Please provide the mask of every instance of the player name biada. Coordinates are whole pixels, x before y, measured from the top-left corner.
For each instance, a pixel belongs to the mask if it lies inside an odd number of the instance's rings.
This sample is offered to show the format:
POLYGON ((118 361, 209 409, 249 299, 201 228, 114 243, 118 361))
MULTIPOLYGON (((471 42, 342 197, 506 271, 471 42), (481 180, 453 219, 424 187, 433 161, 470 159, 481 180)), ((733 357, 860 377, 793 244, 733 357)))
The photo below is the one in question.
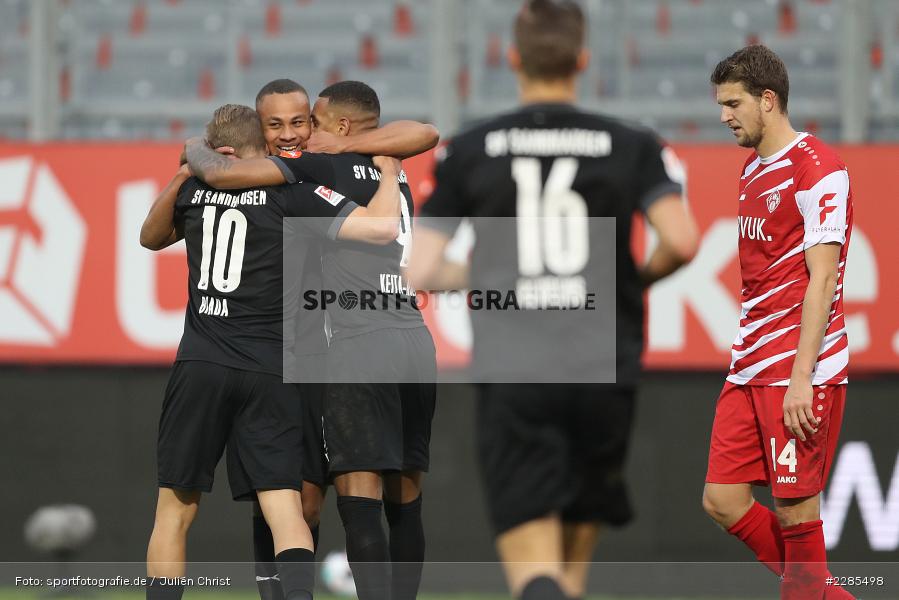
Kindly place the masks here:
POLYGON ((206 296, 202 296, 200 306, 198 310, 198 314, 222 317, 228 317, 229 313, 227 299, 223 299, 206 296))
POLYGON ((200 587, 215 586, 230 586, 232 583, 232 577, 213 577, 201 576, 194 578, 186 577, 176 577, 172 578, 166 577, 157 577, 151 578, 156 585, 165 586, 178 586, 191 587, 196 586, 200 587))
POLYGON ((265 206, 267 201, 267 194, 265 190, 249 190, 239 194, 231 194, 227 192, 212 190, 200 190, 195 191, 190 204, 198 204, 203 203, 209 205, 218 205, 233 208, 239 206, 265 206))

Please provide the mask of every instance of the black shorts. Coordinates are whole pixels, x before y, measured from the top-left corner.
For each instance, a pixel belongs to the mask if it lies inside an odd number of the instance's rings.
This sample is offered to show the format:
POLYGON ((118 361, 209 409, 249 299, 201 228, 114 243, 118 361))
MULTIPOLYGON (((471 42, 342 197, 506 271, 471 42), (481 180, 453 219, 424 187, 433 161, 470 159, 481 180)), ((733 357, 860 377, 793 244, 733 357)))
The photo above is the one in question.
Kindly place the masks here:
POLYGON ((333 342, 329 353, 329 372, 335 380, 328 385, 324 414, 325 448, 330 474, 359 471, 427 471, 429 467, 429 447, 436 402, 436 361, 433 341, 427 328, 422 327, 410 329, 383 329, 333 342), (366 369, 378 369, 370 377, 378 383, 350 383, 339 380, 340 374, 349 365, 355 375, 366 369), (389 357, 389 361, 371 361, 372 356, 389 357))
POLYGON ((301 383, 297 385, 304 404, 305 415, 303 421, 303 480, 314 484, 321 488, 327 487, 328 479, 328 467, 324 448, 323 417, 324 403, 326 396, 327 385, 323 383, 301 383))
POLYGON ((478 448, 490 515, 497 534, 534 519, 556 512, 567 522, 599 521, 612 525, 623 525, 633 517, 624 479, 623 469, 634 412, 635 388, 612 385, 534 384, 483 384, 479 390, 477 428, 478 448))
POLYGON ((228 474, 234 499, 252 499, 258 489, 302 489, 303 405, 294 384, 284 384, 280 376, 236 369, 202 361, 182 361, 175 364, 167 387, 159 425, 158 448, 158 483, 160 487, 208 492, 212 489, 215 469, 227 444, 229 448, 228 474))

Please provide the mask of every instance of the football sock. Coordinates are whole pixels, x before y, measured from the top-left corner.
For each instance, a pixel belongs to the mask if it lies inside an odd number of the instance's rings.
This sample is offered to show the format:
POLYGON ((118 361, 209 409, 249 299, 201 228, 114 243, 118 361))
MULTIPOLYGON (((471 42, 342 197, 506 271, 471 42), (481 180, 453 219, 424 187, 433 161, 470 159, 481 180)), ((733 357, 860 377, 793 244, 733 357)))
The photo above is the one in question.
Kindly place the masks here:
MULTIPOLYGON (((738 538, 752 550, 759 561, 779 577, 784 575, 784 543, 781 529, 774 512, 756 501, 743 518, 727 531, 738 538)), ((852 600, 853 596, 839 586, 826 586, 824 598, 828 600, 852 600)))
POLYGON ((154 577, 149 577, 147 582, 146 591, 146 600, 181 600, 184 590, 184 585, 179 585, 163 584, 162 578, 154 577))
POLYGON ((749 510, 728 532, 738 538, 751 549, 759 561, 779 577, 783 574, 784 544, 779 523, 776 514, 758 502, 755 502, 749 510))
POLYGON ((359 600, 389 600, 391 596, 390 581, 391 576, 390 557, 387 538, 382 525, 382 501, 362 497, 342 496, 337 499, 338 510, 345 529, 348 559, 353 573, 359 600))
POLYGON ((568 600, 565 594, 557 581, 547 576, 538 576, 528 582, 523 589, 520 596, 520 600, 568 600))
POLYGON ((312 600, 315 576, 315 570, 314 555, 312 551, 304 548, 292 548, 280 552, 275 558, 285 600, 312 600))
POLYGON ((422 498, 420 494, 414 501, 405 504, 399 503, 385 502, 384 507, 389 529, 389 545, 392 564, 392 581, 393 599, 398 600, 415 600, 420 585, 425 549, 425 540, 422 519, 422 498))
POLYGON ((313 549, 314 553, 317 553, 319 542, 320 524, 316 524, 314 527, 310 527, 310 531, 312 536, 313 544, 313 549))
POLYGON ((824 598, 826 585, 825 580, 828 575, 822 521, 818 520, 782 528, 785 552, 784 575, 781 585, 781 600, 815 600, 824 598))
POLYGON ((275 563, 274 546, 271 531, 263 516, 256 514, 253 518, 253 541, 255 568, 256 582, 261 600, 283 600, 284 596, 275 563))

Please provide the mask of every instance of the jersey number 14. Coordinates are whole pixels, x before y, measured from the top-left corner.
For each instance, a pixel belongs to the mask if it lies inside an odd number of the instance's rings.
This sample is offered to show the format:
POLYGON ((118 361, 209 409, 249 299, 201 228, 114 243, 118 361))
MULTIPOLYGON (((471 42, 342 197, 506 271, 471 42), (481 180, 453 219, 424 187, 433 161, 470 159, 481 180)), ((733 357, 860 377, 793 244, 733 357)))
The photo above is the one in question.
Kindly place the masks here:
POLYGON ((524 277, 536 277, 542 275, 546 269, 558 276, 569 276, 582 272, 589 259, 589 228, 587 204, 582 195, 572 189, 578 168, 577 158, 556 158, 552 164, 545 186, 542 186, 541 160, 534 158, 515 158, 512 162, 512 175, 517 187, 517 200, 516 204, 519 272, 524 277))

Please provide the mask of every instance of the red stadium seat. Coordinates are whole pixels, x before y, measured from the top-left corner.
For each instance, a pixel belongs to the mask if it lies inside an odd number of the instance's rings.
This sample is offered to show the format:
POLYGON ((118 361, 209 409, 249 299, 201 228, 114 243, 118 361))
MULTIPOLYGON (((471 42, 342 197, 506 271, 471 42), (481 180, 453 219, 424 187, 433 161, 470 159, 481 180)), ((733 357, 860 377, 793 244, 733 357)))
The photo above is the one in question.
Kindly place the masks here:
POLYGON ((169 121, 169 134, 172 139, 179 139, 179 140, 184 138, 184 132, 186 127, 184 121, 180 119, 174 118, 169 121))
POLYGON ((671 27, 671 15, 667 0, 662 0, 658 3, 656 18, 656 31, 661 35, 666 35, 670 33, 671 27))
POLYGON ((211 100, 215 95, 215 83, 214 74, 211 68, 205 67, 200 74, 197 90, 197 96, 203 100, 211 100))
POLYGON ((687 120, 680 123, 680 132, 683 137, 695 137, 699 132, 699 128, 696 122, 691 120, 687 120))
POLYGON ((781 34, 786 35, 792 35, 797 30, 797 21, 795 12, 792 3, 788 0, 782 0, 778 9, 778 29, 781 34))
POLYGON ((495 68, 501 66, 502 62, 502 39, 499 33, 493 32, 488 37, 486 61, 488 67, 495 68))
POLYGON ((112 61, 112 41, 110 36, 107 34, 100 37, 98 41, 95 63, 98 70, 104 70, 108 69, 112 61))
POLYGON ((882 66, 884 57, 883 48, 879 41, 872 42, 870 53, 870 63, 873 69, 880 69, 882 66))
POLYGON ((129 23, 129 31, 132 36, 139 36, 145 33, 147 21, 147 10, 146 6, 143 2, 139 2, 134 6, 129 23))
POLYGON ((266 13, 265 27, 267 36, 272 37, 276 37, 280 35, 281 31, 281 24, 282 18, 280 5, 276 2, 270 2, 267 8, 266 13))
POLYGON ((414 24, 410 7, 406 1, 399 0, 395 6, 394 15, 394 34, 400 37, 406 37, 414 34, 414 24))
POLYGON ((376 41, 373 35, 367 34, 360 38, 359 57, 359 63, 363 68, 372 69, 379 67, 380 60, 376 41))
POLYGON ((756 33, 748 33, 746 39, 745 45, 749 46, 750 45, 756 45, 760 43, 760 36, 756 33))
POLYGON ((330 86, 343 80, 342 73, 340 69, 337 65, 332 65, 328 71, 326 77, 326 86, 330 86))
POLYGON ((630 36, 627 41, 627 52, 628 62, 629 66, 634 67, 638 66, 640 62, 640 59, 638 47, 635 37, 630 36))
POLYGON ((252 50, 249 37, 245 34, 241 36, 238 45, 238 62, 241 68, 247 69, 253 62, 252 50))
POLYGON ((71 74, 68 66, 63 66, 60 71, 59 82, 59 96, 60 102, 64 103, 68 102, 71 96, 71 74))
POLYGON ((470 72, 466 66, 461 67, 457 76, 457 88, 458 98, 462 101, 466 101, 470 94, 470 72))
POLYGON ((804 130, 809 133, 816 136, 820 129, 819 124, 816 120, 808 120, 804 126, 804 130))

